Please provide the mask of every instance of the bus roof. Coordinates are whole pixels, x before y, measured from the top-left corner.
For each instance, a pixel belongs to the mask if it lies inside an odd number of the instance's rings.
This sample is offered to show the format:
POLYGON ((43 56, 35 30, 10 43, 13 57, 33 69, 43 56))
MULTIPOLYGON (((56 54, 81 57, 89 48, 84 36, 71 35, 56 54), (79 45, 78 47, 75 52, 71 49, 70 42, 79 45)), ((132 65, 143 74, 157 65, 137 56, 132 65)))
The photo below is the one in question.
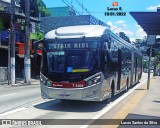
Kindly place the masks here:
POLYGON ((74 38, 89 37, 101 37, 108 28, 106 26, 96 25, 80 25, 78 26, 71 26, 61 27, 50 31, 45 35, 45 39, 63 38, 74 38))
POLYGON ((141 52, 135 47, 131 44, 126 41, 120 37, 118 36, 110 30, 107 30, 106 33, 110 35, 112 37, 120 42, 122 43, 120 44, 122 44, 129 48, 130 49, 131 49, 138 54, 142 55, 141 54, 141 52))
POLYGON ((139 49, 137 49, 127 42, 117 35, 112 32, 109 27, 105 26, 97 25, 79 25, 77 26, 71 26, 61 27, 50 31, 45 35, 45 39, 52 39, 59 38, 64 39, 69 38, 67 39, 71 38, 75 38, 92 37, 100 37, 105 34, 108 34, 123 44, 126 45, 126 46, 139 54, 142 54, 137 50, 139 49))

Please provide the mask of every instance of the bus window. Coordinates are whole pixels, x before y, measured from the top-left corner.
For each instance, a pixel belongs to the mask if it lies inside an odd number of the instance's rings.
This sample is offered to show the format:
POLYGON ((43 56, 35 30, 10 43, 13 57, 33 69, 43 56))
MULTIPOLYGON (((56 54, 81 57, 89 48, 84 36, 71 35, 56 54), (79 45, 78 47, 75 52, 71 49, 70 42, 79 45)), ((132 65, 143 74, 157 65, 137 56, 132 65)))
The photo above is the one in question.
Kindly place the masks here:
POLYGON ((110 52, 109 53, 109 57, 112 62, 118 62, 118 44, 114 41, 112 41, 111 46, 110 52))

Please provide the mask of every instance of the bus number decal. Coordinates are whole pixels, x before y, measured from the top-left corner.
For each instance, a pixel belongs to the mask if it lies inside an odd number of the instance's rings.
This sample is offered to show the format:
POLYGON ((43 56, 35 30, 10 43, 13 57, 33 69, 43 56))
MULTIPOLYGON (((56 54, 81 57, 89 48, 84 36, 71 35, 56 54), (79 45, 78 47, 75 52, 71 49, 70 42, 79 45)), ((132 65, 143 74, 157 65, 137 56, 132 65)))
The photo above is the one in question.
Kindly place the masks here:
POLYGON ((75 88, 79 88, 83 87, 83 84, 72 84, 72 87, 75 88))

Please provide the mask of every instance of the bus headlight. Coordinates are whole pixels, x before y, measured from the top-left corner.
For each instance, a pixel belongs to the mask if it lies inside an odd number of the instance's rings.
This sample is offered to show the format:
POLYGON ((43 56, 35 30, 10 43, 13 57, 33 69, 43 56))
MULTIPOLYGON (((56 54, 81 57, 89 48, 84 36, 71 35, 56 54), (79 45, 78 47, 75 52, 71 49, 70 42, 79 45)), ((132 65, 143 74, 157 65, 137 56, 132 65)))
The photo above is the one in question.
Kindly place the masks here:
POLYGON ((99 75, 91 79, 86 82, 86 86, 89 86, 99 84, 101 81, 101 75, 99 75))

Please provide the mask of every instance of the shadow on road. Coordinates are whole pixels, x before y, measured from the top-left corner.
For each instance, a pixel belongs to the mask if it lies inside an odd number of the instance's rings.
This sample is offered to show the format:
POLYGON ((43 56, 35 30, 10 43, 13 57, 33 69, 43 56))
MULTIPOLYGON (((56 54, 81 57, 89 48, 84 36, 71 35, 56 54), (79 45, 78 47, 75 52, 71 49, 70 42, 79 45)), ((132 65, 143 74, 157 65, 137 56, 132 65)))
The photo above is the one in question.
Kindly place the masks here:
POLYGON ((78 101, 62 100, 51 100, 46 102, 33 106, 38 109, 49 110, 56 111, 71 112, 94 112, 98 111, 102 109, 106 106, 107 106, 107 103, 102 102, 98 102, 84 101, 78 101))
MULTIPOLYGON (((108 105, 110 104, 106 102, 108 101, 107 100, 100 102, 86 101, 82 101, 66 100, 51 100, 34 106, 35 108, 45 110, 57 111, 70 112, 94 112, 102 110, 102 109, 108 105)), ((110 101, 112 102, 117 99, 124 94, 123 92, 113 97, 114 98, 110 101)))

